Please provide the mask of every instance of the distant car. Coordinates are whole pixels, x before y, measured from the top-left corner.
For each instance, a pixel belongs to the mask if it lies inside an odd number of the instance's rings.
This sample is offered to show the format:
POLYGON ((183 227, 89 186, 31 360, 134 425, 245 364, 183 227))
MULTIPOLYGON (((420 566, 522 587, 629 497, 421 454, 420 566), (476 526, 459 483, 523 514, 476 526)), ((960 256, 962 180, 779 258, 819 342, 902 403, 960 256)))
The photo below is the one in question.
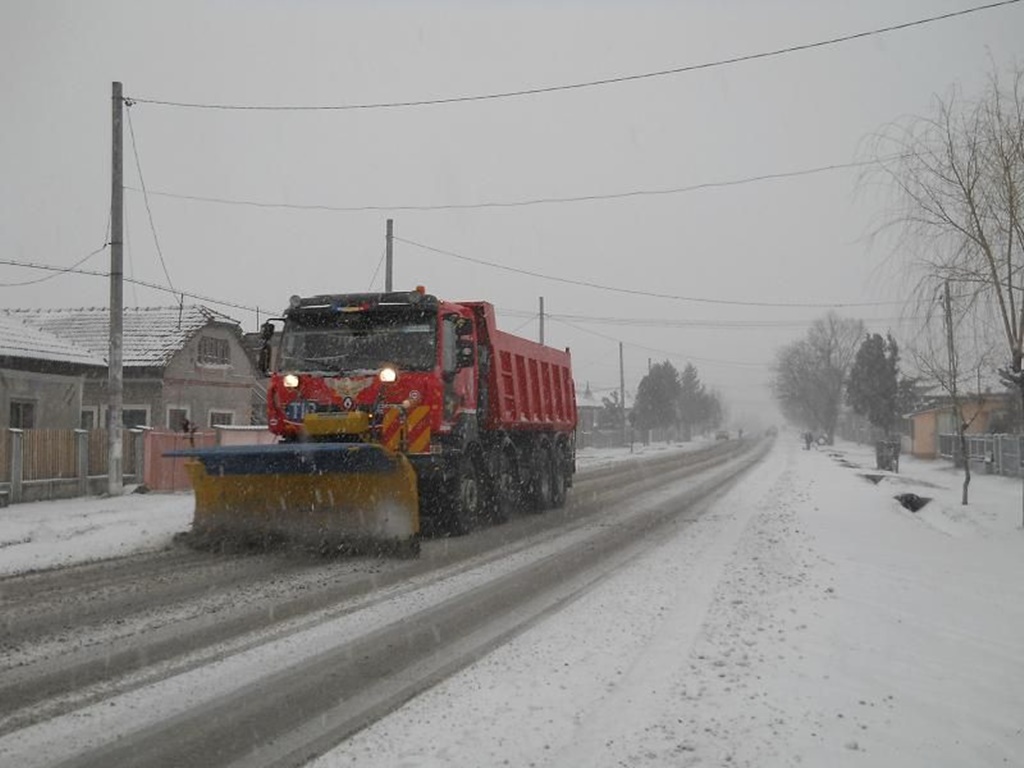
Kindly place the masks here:
POLYGON ((720 430, 716 432, 715 439, 718 440, 730 440, 730 433, 726 430, 720 430))

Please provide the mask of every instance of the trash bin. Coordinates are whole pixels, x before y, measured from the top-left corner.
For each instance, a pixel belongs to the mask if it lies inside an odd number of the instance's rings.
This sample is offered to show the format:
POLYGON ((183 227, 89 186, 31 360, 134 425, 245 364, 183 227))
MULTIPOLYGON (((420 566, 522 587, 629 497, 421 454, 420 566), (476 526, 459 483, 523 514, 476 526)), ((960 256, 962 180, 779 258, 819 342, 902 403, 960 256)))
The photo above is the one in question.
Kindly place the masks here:
POLYGON ((876 469, 883 471, 887 471, 898 472, 900 448, 900 443, 895 440, 881 440, 876 442, 875 446, 876 454, 876 469))

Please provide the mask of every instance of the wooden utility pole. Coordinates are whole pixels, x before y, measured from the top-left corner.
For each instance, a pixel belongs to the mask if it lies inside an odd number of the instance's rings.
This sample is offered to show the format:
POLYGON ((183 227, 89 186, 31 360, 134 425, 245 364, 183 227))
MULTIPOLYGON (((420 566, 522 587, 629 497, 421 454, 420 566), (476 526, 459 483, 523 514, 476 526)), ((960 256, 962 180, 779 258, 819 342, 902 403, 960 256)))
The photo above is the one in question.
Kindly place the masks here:
POLYGON ((386 252, 385 275, 385 292, 391 292, 393 289, 393 220, 389 218, 386 222, 386 252))
POLYGON ((110 279, 110 305, 108 373, 108 494, 113 496, 122 494, 123 490, 122 408, 123 404, 123 152, 123 109, 122 82, 112 82, 112 175, 110 252, 111 256, 110 279))
POLYGON ((543 345, 545 343, 544 320, 544 299, 542 295, 539 299, 539 343, 543 345))
POLYGON ((964 480, 962 485, 961 504, 968 505, 968 490, 971 480, 970 459, 965 432, 967 426, 964 422, 958 387, 959 366, 954 341, 952 312, 949 280, 945 280, 944 285, 944 312, 949 370, 949 385, 948 390, 951 396, 958 439, 961 454, 964 465, 964 480))
POLYGON ((624 383, 624 362, 623 343, 619 342, 620 385, 620 405, 622 413, 622 431, 623 445, 628 444, 628 438, 626 412, 625 390, 624 383))

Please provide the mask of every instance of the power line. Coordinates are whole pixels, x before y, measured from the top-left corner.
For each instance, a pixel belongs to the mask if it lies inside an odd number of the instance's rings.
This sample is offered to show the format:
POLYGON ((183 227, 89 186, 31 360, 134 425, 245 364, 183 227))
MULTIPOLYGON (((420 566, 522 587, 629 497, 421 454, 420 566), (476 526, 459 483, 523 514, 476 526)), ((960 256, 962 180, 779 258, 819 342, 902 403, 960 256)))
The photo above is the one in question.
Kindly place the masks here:
POLYGON ((374 283, 381 268, 385 260, 387 252, 386 247, 382 249, 382 253, 374 272, 371 278, 370 283, 367 290, 369 291, 372 290, 374 283))
POLYGON ((756 363, 741 361, 729 361, 700 357, 679 352, 674 352, 621 340, 608 335, 584 328, 552 315, 553 319, 578 331, 617 343, 621 342, 625 345, 640 350, 666 355, 667 357, 716 365, 750 368, 766 368, 771 366, 767 363, 756 363))
POLYGON ((333 105, 253 105, 186 102, 126 96, 126 101, 160 106, 208 110, 258 111, 335 111, 388 109, 445 105, 459 103, 496 100, 599 87, 677 75, 785 55, 839 44, 947 20, 1018 3, 1021 0, 1002 0, 988 4, 806 43, 760 52, 665 69, 578 82, 487 93, 413 100, 333 105))
MULTIPOLYGON (((812 321, 808 319, 798 320, 726 320, 662 318, 638 318, 586 315, 558 313, 546 313, 546 316, 579 323, 610 325, 618 327, 637 327, 724 330, 756 330, 801 328, 808 327, 812 321)), ((918 315, 912 316, 896 317, 863 318, 865 323, 894 323, 912 319, 920 319, 918 315)), ((535 317, 536 313, 531 313, 527 310, 499 308, 504 315, 518 318, 535 317)))
MULTIPOLYGON (((274 314, 266 309, 256 306, 251 306, 223 300, 191 292, 170 288, 146 281, 132 278, 124 277, 124 282, 171 294, 177 297, 186 297, 211 304, 270 315, 274 314)), ((0 259, 0 265, 5 265, 63 273, 70 273, 109 278, 109 272, 104 272, 74 268, 62 268, 46 265, 7 259, 0 259)))
POLYGON ((636 289, 631 289, 605 285, 595 282, 554 276, 466 256, 450 251, 423 244, 396 236, 394 240, 428 251, 476 264, 549 281, 591 288, 615 293, 688 302, 727 306, 743 306, 769 308, 799 308, 832 309, 895 305, 901 302, 859 302, 837 303, 767 302, 718 299, 668 294, 636 289))
MULTIPOLYGON (((168 272, 154 223, 138 152, 131 114, 131 109, 125 109, 133 153, 143 195, 144 202, 158 257, 169 286, 173 292, 174 287, 168 272)), ((131 100, 126 100, 126 106, 131 107, 131 100)))
MULTIPOLYGON (((150 190, 148 194, 175 199, 224 205, 289 210, 353 213, 362 212, 410 212, 509 208, 556 204, 566 204, 682 194, 705 190, 737 186, 760 182, 806 176, 839 170, 864 167, 902 158, 902 153, 870 160, 828 164, 789 171, 776 172, 668 188, 637 189, 618 192, 563 196, 553 196, 501 201, 497 200, 470 203, 424 204, 336 206, 327 204, 302 204, 251 200, 175 193, 164 191, 150 190)), ((125 189, 133 191, 145 191, 126 185, 125 189)))
MULTIPOLYGON (((77 268, 82 264, 103 251, 111 244, 107 238, 102 246, 91 252, 77 261, 69 267, 46 267, 54 271, 53 273, 40 278, 30 280, 14 282, 6 282, 0 283, 0 287, 18 287, 37 284, 53 279, 63 274, 71 272, 78 272, 77 268)), ((0 262, 10 264, 17 266, 32 266, 26 264, 24 265, 13 262, 0 262)), ((108 237, 109 239, 109 223, 108 225, 108 237)))
POLYGON ((537 313, 534 313, 523 323, 514 328, 510 333, 515 334, 519 333, 522 329, 526 327, 535 321, 538 317, 537 313))

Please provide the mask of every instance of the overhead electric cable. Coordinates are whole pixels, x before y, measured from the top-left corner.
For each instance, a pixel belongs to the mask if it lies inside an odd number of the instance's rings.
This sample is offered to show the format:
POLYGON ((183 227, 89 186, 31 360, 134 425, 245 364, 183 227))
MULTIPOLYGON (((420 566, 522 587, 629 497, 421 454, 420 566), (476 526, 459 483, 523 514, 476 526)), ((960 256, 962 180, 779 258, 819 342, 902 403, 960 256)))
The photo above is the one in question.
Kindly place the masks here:
MULTIPOLYGON (((138 152, 131 114, 131 109, 125 109, 134 158, 139 178, 146 210, 158 257, 169 287, 174 290, 173 283, 169 275, 157 234, 149 201, 138 152)), ((132 102, 126 100, 126 105, 130 107, 132 102)))
POLYGON ((160 106, 208 110, 262 111, 334 111, 387 109, 434 106, 471 102, 488 101, 607 86, 676 75, 775 57, 830 46, 952 19, 1019 3, 1022 0, 1001 0, 979 6, 810 42, 760 52, 665 69, 564 84, 559 84, 487 93, 411 100, 331 105, 258 105, 187 102, 138 97, 126 97, 126 101, 160 106))
POLYGON ((587 329, 553 316, 556 321, 573 328, 580 332, 617 343, 637 349, 666 355, 667 357, 710 364, 739 367, 760 368, 770 367, 770 363, 757 363, 742 361, 727 361, 700 357, 679 352, 673 352, 626 341, 601 333, 587 329))
POLYGON ((777 302, 733 300, 686 296, 610 286, 590 281, 555 276, 466 256, 450 251, 438 248, 395 236, 394 240, 428 251, 476 264, 549 281, 596 289, 609 292, 678 301, 728 306, 772 307, 833 309, 875 306, 902 305, 902 302, 816 302, 812 303, 798 302, 777 302))
MULTIPOLYGON (((169 288, 161 285, 138 279, 124 277, 124 282, 171 294, 176 297, 186 297, 211 304, 270 315, 274 314, 263 308, 222 300, 196 293, 169 288)), ((41 270, 109 278, 109 272, 104 272, 74 268, 62 268, 29 262, 7 259, 0 259, 0 265, 6 265, 41 270)))
MULTIPOLYGON (((69 267, 65 267, 47 266, 53 273, 40 278, 30 280, 14 282, 4 282, 0 283, 0 287, 19 287, 41 283, 57 277, 61 274, 75 272, 79 266, 106 249, 111 244, 105 241, 103 245, 81 258, 69 267)), ((16 266, 31 266, 29 265, 6 261, 0 263, 9 264, 16 266)))
MULTIPOLYGON (((638 327, 684 329, 731 330, 755 330, 801 328, 809 326, 812 320, 808 319, 796 320, 733 320, 654 318, 636 318, 555 313, 548 312, 546 316, 573 322, 588 324, 610 325, 618 327, 638 327)), ((883 317, 861 318, 867 324, 894 323, 910 319, 920 319, 917 315, 911 316, 883 317)), ((535 317, 536 312, 498 307, 502 314, 517 318, 535 317)))
MULTIPOLYGON (((495 200, 470 203, 412 204, 391 205, 377 204, 350 206, 338 206, 326 204, 302 204, 251 200, 175 193, 163 191, 149 190, 150 195, 197 202, 271 209, 335 212, 348 213, 487 209, 492 208, 509 208, 556 204, 578 203, 681 194, 712 189, 744 185, 753 183, 799 177, 846 169, 865 167, 901 158, 906 155, 897 154, 870 160, 828 164, 789 171, 774 172, 718 181, 706 182, 677 187, 629 190, 618 192, 563 196, 554 196, 502 201, 495 200)), ((145 191, 126 185, 125 189, 133 191, 145 191)))
POLYGON ((382 253, 374 272, 371 278, 370 283, 367 290, 369 291, 372 290, 375 281, 386 258, 387 252, 386 247, 382 249, 382 253))

